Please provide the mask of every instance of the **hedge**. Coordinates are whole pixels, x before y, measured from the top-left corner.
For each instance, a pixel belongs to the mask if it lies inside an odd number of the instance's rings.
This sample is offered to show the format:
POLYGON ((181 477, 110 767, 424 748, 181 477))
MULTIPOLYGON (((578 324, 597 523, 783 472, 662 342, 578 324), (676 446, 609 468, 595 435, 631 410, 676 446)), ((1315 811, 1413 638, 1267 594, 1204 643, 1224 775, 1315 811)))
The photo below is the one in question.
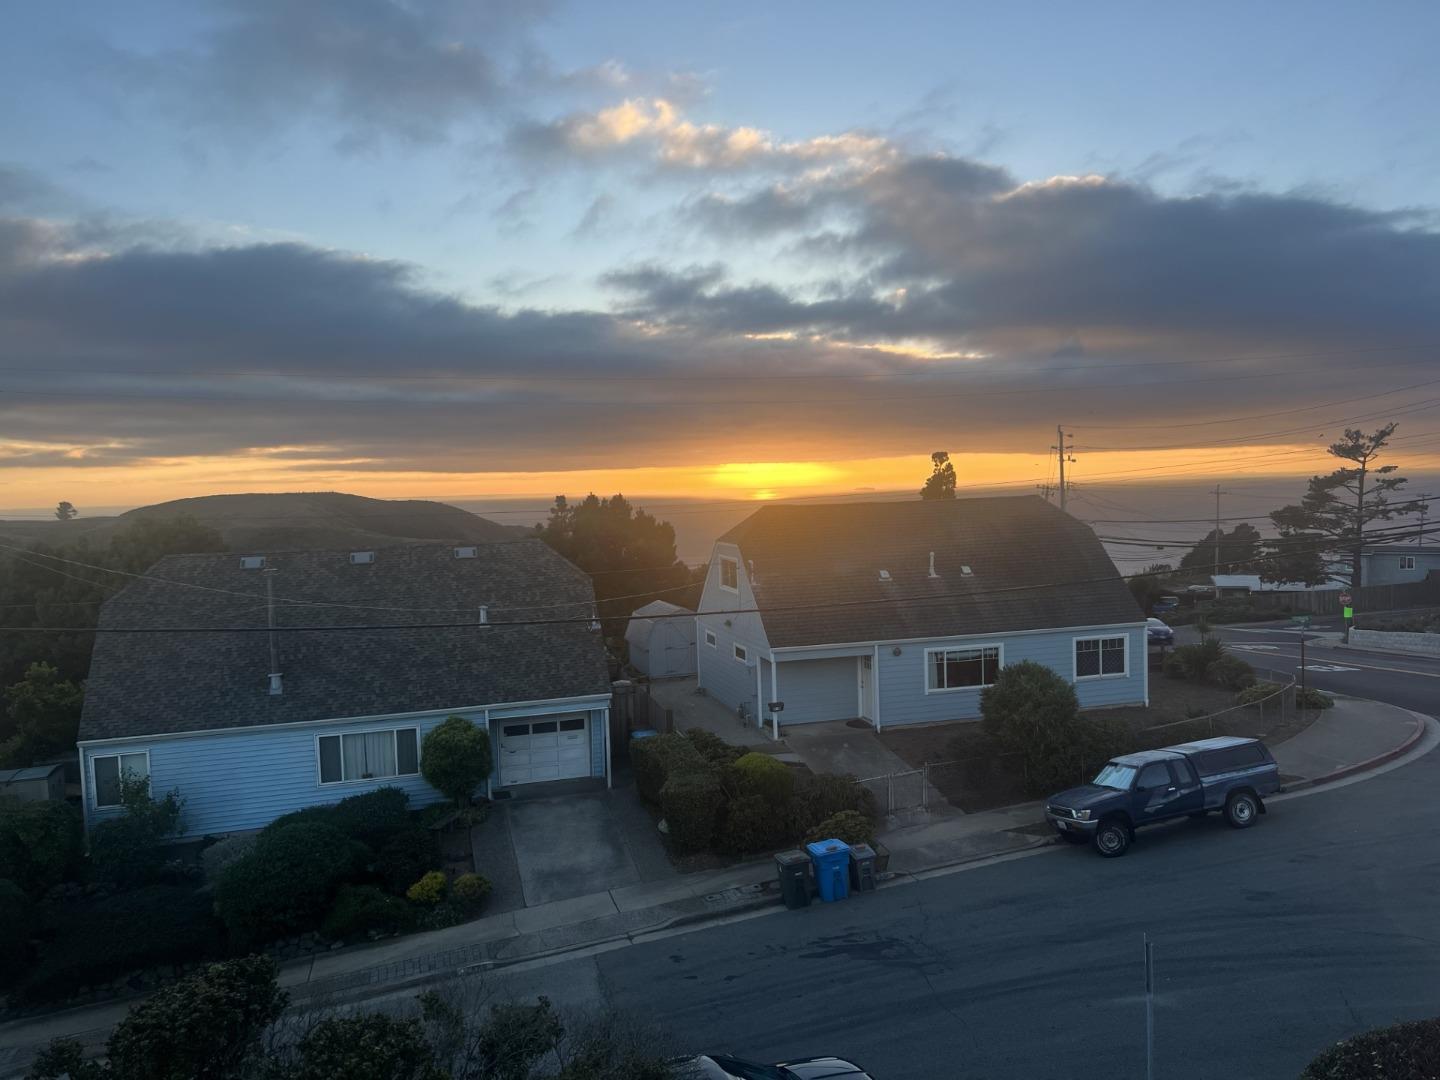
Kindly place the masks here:
POLYGON ((1301 1075, 1300 1080, 1408 1080, 1440 1076, 1440 1018, 1404 1023, 1364 1033, 1341 1042, 1323 1052, 1312 1060, 1301 1075))
POLYGON ((797 779, 791 815, 791 821, 794 834, 803 835, 828 818, 845 811, 853 811, 875 821, 879 815, 874 793, 868 788, 857 784, 853 775, 823 774, 802 774, 797 779))
POLYGON ((378 851, 373 864, 374 874, 386 890, 397 896, 404 896, 407 889, 429 871, 437 869, 442 861, 438 838, 432 831, 413 827, 395 835, 378 851))
POLYGON ((794 770, 770 755, 751 751, 738 759, 731 768, 731 775, 734 779, 737 793, 741 795, 751 794, 758 795, 778 811, 787 810, 795 789, 794 770))
POLYGON ((714 839, 725 796, 715 770, 704 766, 671 773, 660 793, 661 806, 672 843, 680 851, 695 851, 707 849, 714 839))
POLYGON ((96 987, 124 975, 157 965, 183 963, 219 956, 224 943, 207 894, 185 886, 149 885, 96 902, 59 909, 50 927, 40 959, 17 993, 27 1003, 55 1002, 72 996, 84 987, 96 987))
POLYGON ((266 826, 261 835, 271 834, 287 826, 299 823, 327 825, 373 850, 378 850, 397 834, 412 828, 412 823, 408 809, 408 796, 401 788, 386 786, 366 793, 345 798, 336 803, 310 807, 283 815, 266 826))
POLYGON ((720 768, 733 764, 746 753, 745 748, 731 745, 710 731, 698 728, 689 730, 684 733, 708 763, 720 768))
POLYGON ((874 846, 875 840, 875 823, 864 815, 853 811, 842 811, 820 823, 805 836, 804 843, 809 844, 831 839, 838 839, 850 845, 863 844, 874 846))
POLYGON ((229 867, 222 875, 216 891, 216 908, 237 947, 249 948, 283 936, 317 928, 340 884, 355 877, 369 859, 366 849, 329 825, 302 821, 262 833, 253 851, 229 867))
POLYGON ((370 885, 347 885, 341 887, 334 904, 321 925, 321 935, 333 941, 347 941, 366 936, 371 931, 387 934, 409 930, 414 926, 414 912, 405 901, 370 885))
POLYGON ((30 802, 7 797, 0 799, 0 865, 6 877, 32 895, 37 895, 72 876, 78 867, 83 853, 83 840, 80 814, 77 809, 64 802, 30 802))
POLYGON ((718 834, 718 847, 727 853, 741 855, 764 850, 786 843, 794 834, 791 824, 778 816, 775 809, 761 796, 754 793, 734 796, 728 801, 718 834))
POLYGON ((693 741, 681 733, 670 733, 653 738, 630 741, 630 753, 637 791, 642 799, 653 804, 660 803, 662 789, 672 772, 680 769, 702 767, 706 760, 693 741))

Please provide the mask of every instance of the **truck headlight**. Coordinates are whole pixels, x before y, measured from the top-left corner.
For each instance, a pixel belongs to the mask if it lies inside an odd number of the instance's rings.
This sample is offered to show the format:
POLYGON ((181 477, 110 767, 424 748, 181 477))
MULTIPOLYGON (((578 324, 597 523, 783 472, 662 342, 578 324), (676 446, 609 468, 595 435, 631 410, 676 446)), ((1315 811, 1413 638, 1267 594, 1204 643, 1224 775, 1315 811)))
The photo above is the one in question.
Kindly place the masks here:
POLYGON ((1091 819, 1091 811, 1087 809, 1085 810, 1078 810, 1072 811, 1076 820, 1087 821, 1091 819))

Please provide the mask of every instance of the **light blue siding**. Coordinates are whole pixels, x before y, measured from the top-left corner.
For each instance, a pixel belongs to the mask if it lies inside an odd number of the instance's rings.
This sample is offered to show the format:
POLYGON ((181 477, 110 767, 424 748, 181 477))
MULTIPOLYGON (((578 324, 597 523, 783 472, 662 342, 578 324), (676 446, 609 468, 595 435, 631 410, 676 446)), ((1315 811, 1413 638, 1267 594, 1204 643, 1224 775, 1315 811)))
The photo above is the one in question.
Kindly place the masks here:
POLYGON ((120 813, 117 809, 96 809, 91 769, 92 758, 111 754, 149 751, 151 790, 158 795, 176 788, 185 799, 184 835, 195 836, 258 829, 286 812, 331 802, 389 785, 406 791, 413 807, 422 807, 444 799, 420 775, 320 785, 316 741, 318 735, 417 727, 420 739, 450 715, 460 715, 484 727, 488 710, 491 730, 499 719, 582 711, 590 716, 592 775, 604 776, 603 709, 579 705, 460 710, 414 718, 315 723, 296 727, 242 729, 192 736, 162 736, 81 747, 81 763, 85 777, 87 826, 120 813))
POLYGON ((777 663, 779 697, 785 707, 780 719, 783 725, 801 724, 836 719, 849 719, 858 715, 858 657, 851 656, 839 658, 781 661, 777 663))
POLYGON ((1402 547, 1398 546, 1391 551, 1368 553, 1362 557, 1362 585, 1385 585, 1423 582, 1431 571, 1440 572, 1440 551, 1407 551, 1402 547), (1402 558, 1413 559, 1414 569, 1401 569, 1402 558))
MULTIPOLYGON (((752 612, 756 605, 747 568, 734 545, 717 544, 709 567, 697 617, 697 682, 709 695, 733 710, 743 705, 751 717, 758 716, 764 704, 756 698, 756 667, 769 648, 760 617, 752 612), (739 560, 738 593, 720 587, 719 566, 722 556, 739 560), (737 643, 748 649, 748 661, 743 663, 735 659, 734 647, 737 643), (707 645, 705 635, 709 629, 717 638, 715 647, 707 645), (731 614, 742 610, 750 613, 731 614)), ((762 692, 768 700, 768 669, 762 673, 766 682, 762 692)))

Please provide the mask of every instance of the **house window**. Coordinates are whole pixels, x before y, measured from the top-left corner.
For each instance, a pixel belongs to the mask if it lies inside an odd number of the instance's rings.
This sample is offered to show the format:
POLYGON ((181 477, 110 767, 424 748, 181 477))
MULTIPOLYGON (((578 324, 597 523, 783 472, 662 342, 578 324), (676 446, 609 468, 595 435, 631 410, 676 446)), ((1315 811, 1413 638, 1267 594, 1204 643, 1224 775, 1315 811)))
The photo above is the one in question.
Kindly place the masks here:
POLYGON ((320 783, 325 784, 381 779, 418 774, 418 731, 414 727, 319 736, 317 740, 320 783))
POLYGON ((1075 639, 1074 667, 1076 679, 1110 676, 1124 676, 1127 672, 1128 638, 1121 637, 1075 639))
POLYGON ((1001 665, 1001 648, 997 644, 976 647, 927 650, 927 692, 992 686, 1001 665))
POLYGON ((748 652, 746 648, 736 643, 733 647, 735 659, 740 662, 748 662, 748 652))
POLYGON ((706 630, 704 634, 704 637, 706 645, 712 648, 718 648, 718 641, 717 636, 714 631, 706 630))
POLYGON ((148 752, 141 752, 95 757, 92 762, 96 808, 121 806, 121 778, 132 779, 149 779, 149 761, 148 752))
POLYGON ((1416 570, 1416 561, 1414 555, 1405 555, 1400 557, 1400 570, 1416 570))
POLYGON ((738 560, 722 557, 719 561, 720 587, 729 591, 738 592, 738 560))

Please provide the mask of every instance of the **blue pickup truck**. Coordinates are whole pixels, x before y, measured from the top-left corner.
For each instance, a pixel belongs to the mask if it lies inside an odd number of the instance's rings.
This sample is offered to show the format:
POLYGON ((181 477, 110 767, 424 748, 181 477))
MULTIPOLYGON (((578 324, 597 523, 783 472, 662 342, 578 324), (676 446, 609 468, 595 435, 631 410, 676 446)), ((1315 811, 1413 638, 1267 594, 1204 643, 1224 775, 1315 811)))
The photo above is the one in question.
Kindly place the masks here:
POLYGON ((1248 828, 1265 809, 1263 798, 1281 789, 1277 764, 1266 746, 1255 738, 1219 737, 1120 756, 1105 765, 1092 782, 1059 793, 1047 801, 1046 816, 1062 839, 1074 844, 1091 843, 1105 857, 1123 856, 1132 842, 1135 829, 1182 816, 1199 817, 1219 811, 1233 828, 1248 828))

